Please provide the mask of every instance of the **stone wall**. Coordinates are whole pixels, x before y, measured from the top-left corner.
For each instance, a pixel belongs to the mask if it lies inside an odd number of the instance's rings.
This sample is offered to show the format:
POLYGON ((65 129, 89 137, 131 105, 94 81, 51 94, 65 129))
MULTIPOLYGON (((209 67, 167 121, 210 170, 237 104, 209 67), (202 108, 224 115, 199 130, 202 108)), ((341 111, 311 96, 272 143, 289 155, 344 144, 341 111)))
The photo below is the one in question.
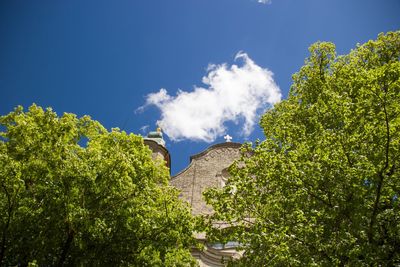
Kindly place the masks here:
POLYGON ((185 169, 173 177, 171 179, 170 183, 181 191, 181 197, 190 203, 193 215, 203 214, 203 215, 212 213, 211 207, 207 206, 203 198, 202 193, 208 188, 213 187, 219 188, 224 185, 228 174, 227 169, 234 161, 240 157, 240 150, 241 144, 230 142, 218 144, 212 146, 200 153, 191 157, 190 165, 185 169))
POLYGON ((154 140, 147 138, 148 139, 144 139, 144 143, 151 149, 152 153, 152 157, 154 161, 160 160, 164 160, 165 164, 166 167, 171 168, 171 162, 170 155, 168 151, 165 147, 154 140))
MULTIPOLYGON (((221 188, 225 183, 228 177, 228 173, 227 168, 236 160, 240 158, 240 150, 241 144, 237 143, 228 142, 214 145, 202 152, 191 157, 191 161, 188 167, 173 177, 171 179, 171 184, 181 190, 181 198, 189 202, 192 208, 193 215, 206 215, 212 213, 212 208, 206 205, 202 193, 207 189, 212 187, 217 188, 221 188)), ((210 244, 208 244, 205 233, 197 233, 196 237, 200 242, 204 244, 204 249, 201 251, 193 247, 192 254, 198 261, 200 267, 221 267, 226 265, 224 261, 234 258, 238 258, 241 254, 233 248, 225 249, 216 249, 210 244)))

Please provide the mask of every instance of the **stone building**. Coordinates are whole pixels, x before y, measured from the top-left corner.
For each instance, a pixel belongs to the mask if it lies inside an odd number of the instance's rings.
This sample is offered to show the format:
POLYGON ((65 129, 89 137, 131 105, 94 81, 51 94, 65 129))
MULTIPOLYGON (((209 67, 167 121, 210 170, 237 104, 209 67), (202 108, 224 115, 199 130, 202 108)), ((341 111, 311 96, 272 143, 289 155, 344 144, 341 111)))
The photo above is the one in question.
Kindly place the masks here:
MULTIPOLYGON (((213 212, 212 208, 205 203, 202 194, 205 190, 211 187, 215 187, 219 188, 223 186, 228 177, 228 173, 227 169, 234 161, 240 157, 240 150, 241 144, 232 142, 231 143, 228 137, 227 142, 213 145, 201 152, 190 157, 190 164, 183 170, 171 178, 170 183, 181 191, 180 197, 188 202, 192 206, 192 215, 207 215, 213 212)), ((194 248, 192 254, 198 261, 201 267, 211 266, 215 267, 224 266, 223 261, 233 257, 240 257, 240 255, 235 249, 235 243, 233 242, 226 244, 211 244, 207 242, 204 233, 200 233, 195 237, 204 244, 204 250, 200 251, 194 248)), ((153 157, 163 157, 169 168, 171 163, 170 156, 163 140, 161 130, 157 130, 157 132, 150 132, 144 140, 153 152, 153 157)))
POLYGON ((153 153, 152 154, 153 160, 158 159, 162 159, 166 162, 166 166, 170 169, 171 165, 171 160, 170 155, 168 151, 165 147, 165 143, 160 127, 156 130, 158 131, 150 132, 147 137, 144 138, 144 143, 149 146, 153 153))

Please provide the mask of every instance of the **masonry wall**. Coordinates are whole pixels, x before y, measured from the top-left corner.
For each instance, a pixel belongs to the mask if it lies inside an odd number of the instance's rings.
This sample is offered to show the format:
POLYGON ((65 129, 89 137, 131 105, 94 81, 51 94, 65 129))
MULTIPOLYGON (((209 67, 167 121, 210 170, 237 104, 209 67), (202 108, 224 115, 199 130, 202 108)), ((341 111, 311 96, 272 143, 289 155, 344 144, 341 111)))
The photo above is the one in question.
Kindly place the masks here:
POLYGON ((227 178, 227 169, 234 161, 240 157, 240 150, 241 144, 230 142, 225 143, 217 144, 198 154, 191 157, 191 162, 189 166, 175 176, 171 178, 171 184, 181 190, 181 198, 189 202, 192 207, 192 212, 194 215, 203 214, 203 215, 212 213, 211 207, 208 207, 203 199, 202 193, 209 187, 219 188, 223 186, 227 178))

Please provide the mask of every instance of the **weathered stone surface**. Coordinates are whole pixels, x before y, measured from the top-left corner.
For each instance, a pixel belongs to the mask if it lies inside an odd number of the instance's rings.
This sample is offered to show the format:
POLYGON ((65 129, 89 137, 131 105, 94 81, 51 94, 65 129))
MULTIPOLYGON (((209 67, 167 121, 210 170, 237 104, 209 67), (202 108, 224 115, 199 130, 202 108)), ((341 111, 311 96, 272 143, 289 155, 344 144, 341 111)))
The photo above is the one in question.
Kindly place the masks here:
MULTIPOLYGON (((227 168, 236 160, 240 158, 240 150, 241 144, 237 143, 227 142, 214 145, 202 152, 191 157, 191 161, 188 167, 170 179, 170 183, 181 191, 180 197, 188 202, 191 206, 193 215, 206 215, 212 213, 212 208, 206 205, 202 195, 205 190, 211 187, 221 188, 225 183, 229 175, 227 168)), ((193 247, 192 254, 197 260, 200 267, 219 267, 226 266, 226 261, 230 259, 240 258, 242 254, 233 247, 226 248, 221 244, 221 248, 208 244, 205 233, 197 233, 196 239, 204 245, 204 249, 201 251, 193 247)), ((168 166, 170 166, 170 157, 168 152, 163 145, 160 144, 159 140, 155 140, 149 135, 145 142, 153 152, 153 158, 163 158, 168 166)))
POLYGON ((192 213, 195 215, 203 214, 204 215, 212 213, 212 208, 206 205, 202 195, 205 190, 211 187, 215 187, 219 188, 224 185, 228 175, 227 169, 234 161, 240 157, 240 150, 241 144, 230 142, 218 144, 212 146, 200 153, 191 157, 190 165, 185 169, 173 177, 171 179, 170 183, 181 191, 181 198, 189 202, 192 208, 192 213))
POLYGON ((166 166, 170 169, 171 165, 171 161, 169 152, 168 151, 164 146, 159 144, 157 141, 150 138, 146 138, 145 140, 144 138, 144 142, 152 151, 152 157, 154 161, 163 160, 164 160, 166 166))

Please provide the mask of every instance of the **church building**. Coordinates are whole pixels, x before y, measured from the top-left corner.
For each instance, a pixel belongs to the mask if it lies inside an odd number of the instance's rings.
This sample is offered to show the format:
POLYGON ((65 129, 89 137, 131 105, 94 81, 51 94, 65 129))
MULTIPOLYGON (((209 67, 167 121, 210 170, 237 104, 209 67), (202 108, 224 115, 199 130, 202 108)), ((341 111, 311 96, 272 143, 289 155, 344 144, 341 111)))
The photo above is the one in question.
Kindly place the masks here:
MULTIPOLYGON (((217 188, 223 187, 229 175, 227 170, 234 160, 239 159, 241 143, 231 142, 228 136, 226 143, 214 144, 205 150, 197 154, 190 157, 190 163, 187 167, 177 174, 171 177, 170 184, 176 187, 181 192, 180 197, 189 203, 192 209, 192 215, 207 215, 213 212, 212 208, 205 203, 202 195, 205 190, 212 187, 217 188)), ((200 267, 215 267, 226 266, 223 262, 232 258, 240 257, 240 253, 235 248, 236 244, 233 242, 226 244, 212 244, 208 243, 204 233, 200 233, 195 237, 204 244, 204 249, 201 251, 193 249, 192 254, 199 262, 200 267)), ((144 139, 145 144, 147 144, 153 152, 153 158, 162 158, 170 169, 171 160, 169 153, 165 146, 161 130, 158 128, 156 132, 151 132, 144 139)))

